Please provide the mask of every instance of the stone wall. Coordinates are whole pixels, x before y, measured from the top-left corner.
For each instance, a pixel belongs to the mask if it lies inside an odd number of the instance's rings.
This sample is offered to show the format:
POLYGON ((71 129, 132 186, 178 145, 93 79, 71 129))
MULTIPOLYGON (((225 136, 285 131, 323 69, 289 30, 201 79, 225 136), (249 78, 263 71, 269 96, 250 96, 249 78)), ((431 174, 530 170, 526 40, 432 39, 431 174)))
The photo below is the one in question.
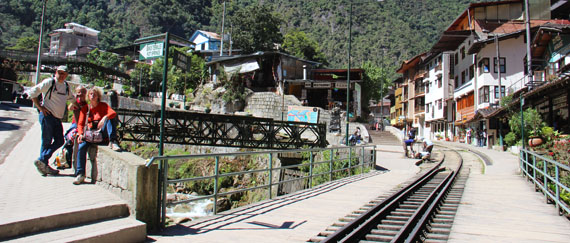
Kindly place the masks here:
MULTIPOLYGON (((302 106, 302 103, 293 95, 285 95, 284 97, 276 94, 272 92, 257 92, 252 94, 246 98, 246 104, 245 111, 251 114, 256 117, 272 118, 272 119, 281 121, 282 117, 282 113, 285 120, 286 120, 288 106, 302 106)), ((319 123, 324 123, 328 124, 330 120, 330 112, 321 108, 316 108, 319 109, 319 123)))
POLYGON ((91 163, 87 162, 86 173, 88 178, 96 177, 97 184, 117 195, 129 205, 130 212, 136 219, 146 223, 148 229, 156 229, 157 225, 153 225, 158 222, 157 213, 157 209, 158 203, 157 199, 158 191, 158 165, 156 164, 149 167, 145 166, 146 161, 138 156, 127 152, 116 152, 110 149, 106 146, 98 146, 98 151, 96 157, 98 173, 90 174, 91 168, 91 163))

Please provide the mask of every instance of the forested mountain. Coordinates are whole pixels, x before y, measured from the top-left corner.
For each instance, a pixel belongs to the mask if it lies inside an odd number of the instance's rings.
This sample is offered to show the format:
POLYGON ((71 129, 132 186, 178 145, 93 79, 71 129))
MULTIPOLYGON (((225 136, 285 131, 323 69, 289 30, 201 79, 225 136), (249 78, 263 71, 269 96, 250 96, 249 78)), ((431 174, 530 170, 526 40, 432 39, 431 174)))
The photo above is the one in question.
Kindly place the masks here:
MULTIPOLYGON (((128 45, 137 38, 167 31, 186 38, 190 37, 195 30, 202 29, 217 32, 221 32, 222 0, 48 0, 47 4, 44 33, 63 27, 65 22, 75 22, 100 30, 100 49, 108 49, 128 45)), ((404 60, 429 49, 438 38, 442 30, 446 27, 472 2, 480 2, 475 0, 353 0, 352 19, 352 67, 359 67, 365 61, 369 60, 392 71, 404 60)), ((226 4, 226 24, 225 30, 229 31, 233 24, 227 20, 239 9, 257 2, 264 5, 268 5, 282 17, 281 31, 284 35, 292 30, 302 31, 317 41, 331 68, 346 68, 347 59, 350 0, 232 0, 226 4)), ((2 0, 0 7, 0 48, 14 46, 19 38, 32 36, 38 38, 43 0, 2 0)), ((45 38, 44 48, 48 46, 50 38, 45 38)))

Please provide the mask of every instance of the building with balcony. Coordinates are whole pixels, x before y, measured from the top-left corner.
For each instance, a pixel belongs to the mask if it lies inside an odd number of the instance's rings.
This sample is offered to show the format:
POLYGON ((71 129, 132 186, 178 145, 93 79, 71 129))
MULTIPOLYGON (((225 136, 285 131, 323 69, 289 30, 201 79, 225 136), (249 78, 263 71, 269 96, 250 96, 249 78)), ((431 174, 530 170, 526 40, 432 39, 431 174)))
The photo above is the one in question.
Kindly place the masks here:
POLYGON ((66 23, 64 29, 57 29, 50 33, 50 46, 49 55, 55 55, 72 56, 85 54, 97 48, 98 42, 98 35, 100 31, 75 23, 66 23))

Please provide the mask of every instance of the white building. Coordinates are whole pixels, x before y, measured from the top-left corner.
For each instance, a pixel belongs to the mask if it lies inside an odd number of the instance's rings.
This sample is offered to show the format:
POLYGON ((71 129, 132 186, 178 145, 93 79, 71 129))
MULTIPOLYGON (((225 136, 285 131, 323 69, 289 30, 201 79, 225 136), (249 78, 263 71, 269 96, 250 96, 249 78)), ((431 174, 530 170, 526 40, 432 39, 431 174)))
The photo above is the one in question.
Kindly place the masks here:
POLYGON ((195 43, 195 50, 197 51, 208 50, 212 51, 217 50, 219 50, 221 42, 221 37, 219 34, 211 32, 200 30, 198 30, 194 32, 194 33, 190 38, 189 40, 194 43, 195 43))
POLYGON ((425 106, 425 117, 426 127, 424 131, 424 137, 427 137, 433 140, 437 138, 437 136, 445 137, 447 107, 448 105, 446 101, 451 97, 452 98, 449 85, 450 79, 449 71, 450 69, 450 57, 454 54, 449 52, 433 54, 430 58, 426 59, 425 67, 427 72, 427 76, 424 80, 426 87, 425 106))

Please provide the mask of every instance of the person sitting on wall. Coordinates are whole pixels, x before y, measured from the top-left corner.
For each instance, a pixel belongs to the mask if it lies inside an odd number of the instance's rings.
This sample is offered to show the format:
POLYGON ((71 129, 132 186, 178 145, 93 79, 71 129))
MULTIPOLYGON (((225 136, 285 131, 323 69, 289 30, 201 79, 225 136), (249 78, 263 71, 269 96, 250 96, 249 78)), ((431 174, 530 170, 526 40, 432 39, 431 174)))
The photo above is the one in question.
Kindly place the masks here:
POLYGON ((355 144, 362 140, 361 133, 361 131, 359 127, 356 127, 356 129, 354 133, 349 137, 349 142, 350 140, 351 144, 355 144))

